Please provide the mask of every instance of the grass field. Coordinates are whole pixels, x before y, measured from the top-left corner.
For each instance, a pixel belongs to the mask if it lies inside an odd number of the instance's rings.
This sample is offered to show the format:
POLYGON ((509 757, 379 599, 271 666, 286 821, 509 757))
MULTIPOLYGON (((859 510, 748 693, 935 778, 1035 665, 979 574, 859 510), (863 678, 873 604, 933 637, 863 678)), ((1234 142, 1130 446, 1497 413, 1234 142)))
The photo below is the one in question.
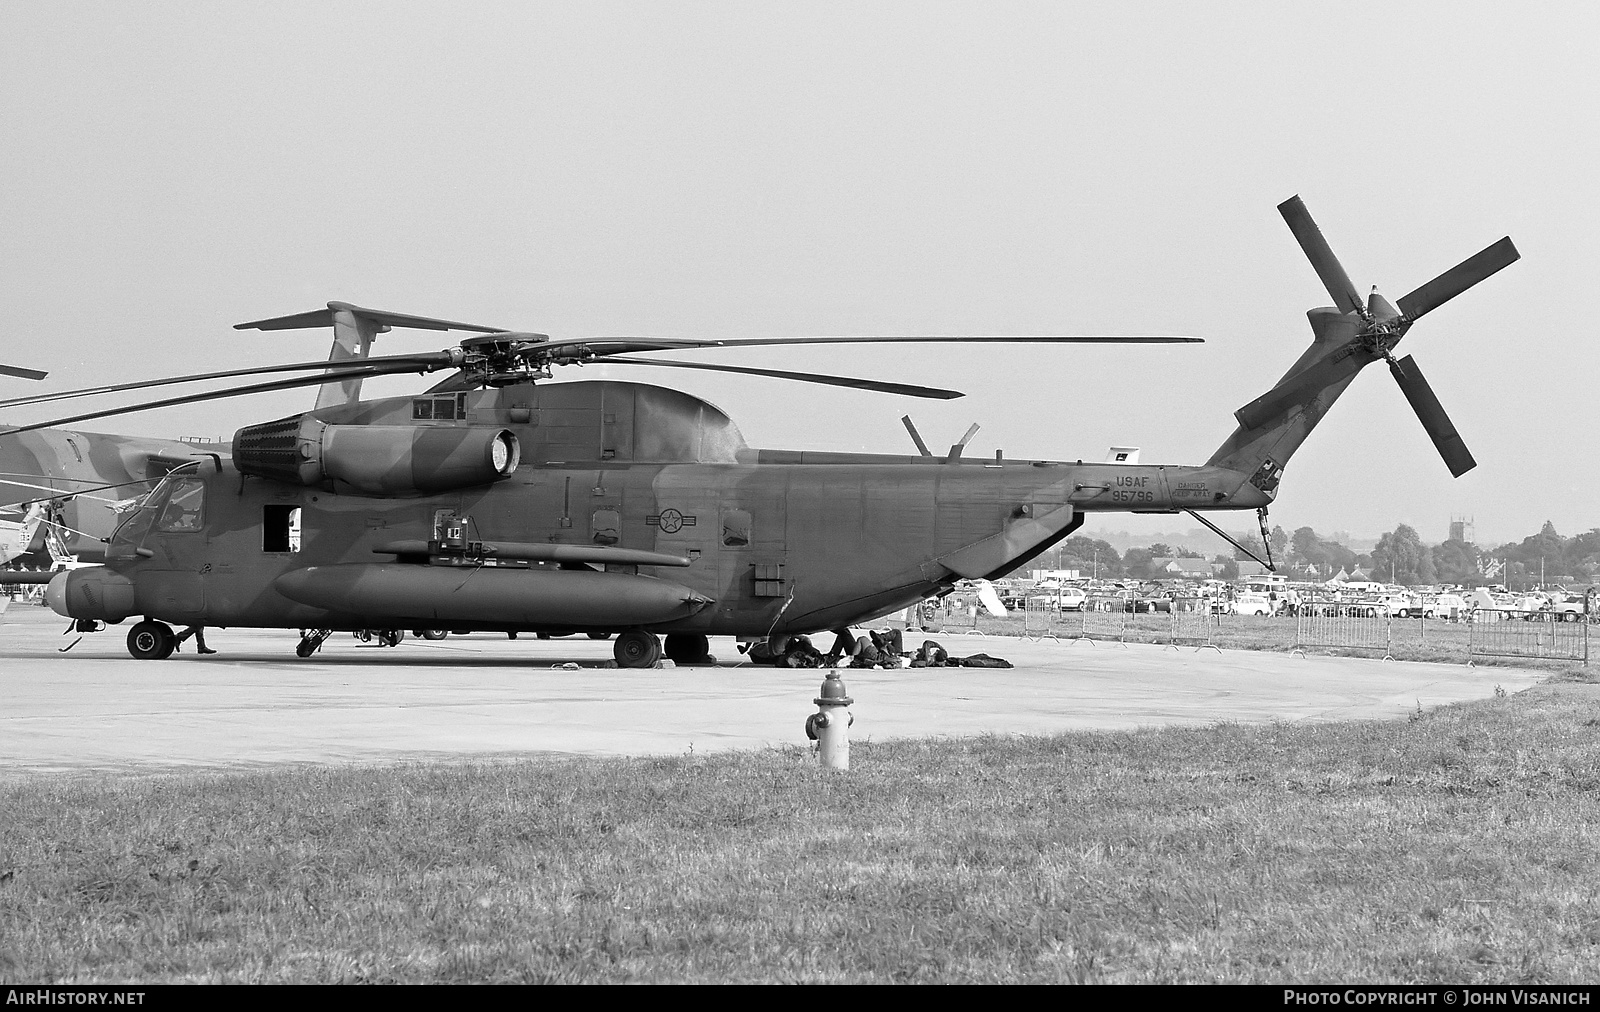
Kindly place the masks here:
POLYGON ((1600 864, 1593 827, 1600 815, 1600 688, 1565 683, 1417 715, 1412 721, 1246 726, 857 745, 850 774, 824 774, 803 749, 663 759, 567 759, 153 776, 26 778, 0 785, 0 979, 11 981, 1592 981, 1600 970, 1600 864))

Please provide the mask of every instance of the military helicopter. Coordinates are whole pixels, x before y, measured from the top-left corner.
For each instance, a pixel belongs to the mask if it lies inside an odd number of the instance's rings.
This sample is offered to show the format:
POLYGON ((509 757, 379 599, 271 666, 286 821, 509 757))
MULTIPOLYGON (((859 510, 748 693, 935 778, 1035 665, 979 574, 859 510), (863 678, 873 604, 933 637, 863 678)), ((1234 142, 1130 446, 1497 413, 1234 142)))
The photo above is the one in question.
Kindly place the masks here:
MULTIPOLYGON (((1394 360, 1392 349, 1419 318, 1519 258, 1507 237, 1391 304, 1375 293, 1362 301, 1298 196, 1278 207, 1336 305, 1308 312, 1314 341, 1268 392, 1235 412, 1237 427, 1203 465, 1142 465, 1137 451, 1120 448, 1105 462, 966 458, 959 443, 942 456, 751 449, 728 416, 704 400, 663 387, 611 380, 545 384, 558 365, 611 362, 765 375, 929 397, 955 397, 957 392, 867 380, 638 357, 653 352, 795 344, 993 340, 955 337, 749 339, 559 338, 487 328, 444 351, 275 367, 319 373, 75 416, 13 432, 190 400, 398 373, 451 370, 444 380, 416 396, 347 401, 237 430, 228 456, 211 453, 173 470, 111 536, 104 566, 55 576, 46 591, 51 608, 88 626, 140 616, 126 640, 134 658, 163 659, 175 649, 171 623, 299 629, 298 656, 310 656, 333 630, 429 628, 615 634, 614 655, 622 667, 702 658, 710 635, 731 635, 782 652, 795 636, 855 625, 947 591, 960 579, 990 579, 1013 570, 1076 531, 1091 512, 1257 511, 1263 525, 1290 456, 1363 367, 1384 360, 1453 474, 1475 466, 1470 454, 1412 359, 1394 360)), ((244 325, 273 329, 320 322, 341 310, 330 310, 244 325)), ((1038 337, 1008 341, 1172 342, 1194 338, 1038 337)))

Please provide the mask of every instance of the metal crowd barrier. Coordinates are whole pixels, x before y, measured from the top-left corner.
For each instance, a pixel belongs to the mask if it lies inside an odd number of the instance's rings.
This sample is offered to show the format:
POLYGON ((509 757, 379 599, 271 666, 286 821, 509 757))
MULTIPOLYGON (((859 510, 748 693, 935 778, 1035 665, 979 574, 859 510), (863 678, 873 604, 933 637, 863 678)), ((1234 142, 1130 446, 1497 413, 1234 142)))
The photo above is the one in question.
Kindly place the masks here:
POLYGON ((988 634, 979 628, 979 619, 986 613, 981 604, 964 610, 951 616, 951 621, 946 624, 946 633, 970 636, 987 636, 988 634))
POLYGON ((1053 599, 1030 599, 1025 600, 1023 618, 1023 634, 1025 638, 1040 641, 1049 638, 1059 642, 1060 638, 1057 631, 1058 610, 1053 599))
POLYGON ((1207 648, 1222 652, 1220 647, 1213 641, 1217 625, 1217 615, 1213 613, 1210 600, 1203 597, 1180 597, 1172 599, 1168 641, 1167 646, 1176 649, 1180 646, 1191 645, 1198 651, 1207 648))
MULTIPOLYGON (((1408 648, 1429 649, 1431 645, 1429 641, 1428 632, 1429 623, 1448 623, 1450 619, 1428 619, 1419 617, 1394 619, 1391 623, 1391 650, 1395 647, 1408 648)), ((1437 637, 1440 647, 1446 644, 1449 639, 1441 640, 1437 637)))
POLYGON ((1307 648, 1340 648, 1382 651, 1384 661, 1392 660, 1393 635, 1392 620, 1387 614, 1378 614, 1378 608, 1372 604, 1315 599, 1303 599, 1297 611, 1296 641, 1291 653, 1305 656, 1307 648))
POLYGON ((1530 616, 1520 612, 1480 608, 1473 611, 1469 620, 1468 649, 1469 658, 1476 656, 1487 656, 1574 660, 1587 664, 1589 645, 1589 622, 1570 622, 1556 621, 1557 616, 1537 613, 1530 616))
POLYGON ((1127 620, 1126 603, 1122 597, 1087 597, 1080 615, 1081 623, 1077 633, 1072 637, 1074 641, 1085 640, 1092 644, 1101 640, 1118 642, 1126 647, 1126 634, 1127 620))

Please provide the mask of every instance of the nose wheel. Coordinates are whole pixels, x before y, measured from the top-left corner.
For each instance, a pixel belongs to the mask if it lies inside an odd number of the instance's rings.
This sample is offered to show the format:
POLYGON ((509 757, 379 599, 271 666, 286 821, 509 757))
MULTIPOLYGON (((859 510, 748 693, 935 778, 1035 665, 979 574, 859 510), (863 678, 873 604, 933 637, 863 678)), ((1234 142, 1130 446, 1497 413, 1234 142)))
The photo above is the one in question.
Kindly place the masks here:
POLYGON ((630 668, 650 668, 655 666, 662 656, 662 648, 659 639, 653 634, 640 629, 631 629, 619 635, 614 643, 614 656, 619 667, 630 668))
POLYGON ((176 636, 171 627, 161 622, 147 619, 136 624, 129 632, 127 639, 127 649, 133 658, 156 660, 165 659, 173 653, 177 644, 176 636))

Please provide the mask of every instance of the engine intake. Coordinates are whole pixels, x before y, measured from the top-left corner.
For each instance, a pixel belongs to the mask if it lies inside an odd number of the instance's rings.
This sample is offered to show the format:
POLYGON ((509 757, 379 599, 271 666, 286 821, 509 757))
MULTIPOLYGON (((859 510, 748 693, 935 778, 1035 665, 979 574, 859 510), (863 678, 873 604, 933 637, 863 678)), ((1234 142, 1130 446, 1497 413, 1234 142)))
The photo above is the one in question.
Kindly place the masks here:
POLYGON ((307 414, 239 429, 233 440, 233 463, 243 473, 303 486, 333 485, 380 496, 434 493, 486 484, 511 476, 520 462, 520 444, 511 430, 485 427, 425 425, 329 425, 307 414))

